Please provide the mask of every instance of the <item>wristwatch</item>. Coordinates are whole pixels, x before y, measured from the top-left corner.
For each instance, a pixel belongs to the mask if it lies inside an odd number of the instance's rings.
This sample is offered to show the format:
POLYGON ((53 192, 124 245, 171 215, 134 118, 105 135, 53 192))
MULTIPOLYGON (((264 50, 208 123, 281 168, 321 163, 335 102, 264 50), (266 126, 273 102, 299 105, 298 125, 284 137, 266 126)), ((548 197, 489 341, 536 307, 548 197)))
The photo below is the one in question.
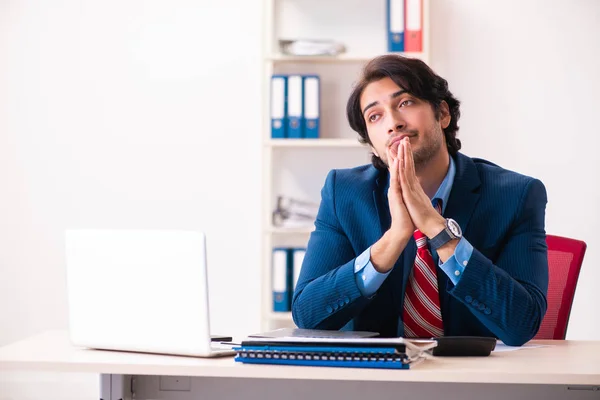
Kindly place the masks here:
POLYGON ((462 231, 458 223, 454 220, 450 218, 447 218, 445 228, 438 234, 434 237, 430 239, 429 244, 432 249, 436 250, 451 240, 456 239, 462 238, 462 231))

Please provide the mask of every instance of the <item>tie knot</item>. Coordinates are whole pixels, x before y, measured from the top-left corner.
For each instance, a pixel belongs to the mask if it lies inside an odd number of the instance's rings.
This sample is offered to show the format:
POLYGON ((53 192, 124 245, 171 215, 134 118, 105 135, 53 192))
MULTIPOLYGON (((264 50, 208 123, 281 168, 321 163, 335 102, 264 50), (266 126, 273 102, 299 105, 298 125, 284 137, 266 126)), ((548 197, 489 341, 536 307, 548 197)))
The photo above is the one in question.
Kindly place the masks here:
POLYGON ((416 242, 416 244, 419 249, 424 248, 427 244, 427 238, 419 229, 415 230, 413 236, 416 242))

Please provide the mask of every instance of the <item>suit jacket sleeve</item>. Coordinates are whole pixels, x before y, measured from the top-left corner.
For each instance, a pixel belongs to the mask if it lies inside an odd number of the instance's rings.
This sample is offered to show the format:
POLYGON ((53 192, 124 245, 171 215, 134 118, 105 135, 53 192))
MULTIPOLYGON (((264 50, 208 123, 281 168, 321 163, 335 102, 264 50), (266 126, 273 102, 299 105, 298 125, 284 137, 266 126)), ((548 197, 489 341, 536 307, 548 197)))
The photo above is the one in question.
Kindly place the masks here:
POLYGON ((294 321, 298 327, 310 329, 340 329, 356 316, 363 307, 368 303, 369 299, 363 296, 357 286, 354 274, 354 261, 357 255, 342 228, 336 215, 335 194, 336 173, 334 169, 328 175, 321 193, 321 203, 315 223, 315 229, 311 235, 292 301, 292 312, 294 321))
POLYGON ((548 266, 546 237, 544 228, 545 206, 547 201, 545 188, 539 180, 532 180, 526 186, 522 196, 516 218, 510 229, 495 264, 475 248, 469 263, 457 285, 449 291, 453 296, 467 306, 482 323, 501 340, 508 345, 521 345, 534 337, 538 330, 547 307, 546 297, 548 285, 548 266))

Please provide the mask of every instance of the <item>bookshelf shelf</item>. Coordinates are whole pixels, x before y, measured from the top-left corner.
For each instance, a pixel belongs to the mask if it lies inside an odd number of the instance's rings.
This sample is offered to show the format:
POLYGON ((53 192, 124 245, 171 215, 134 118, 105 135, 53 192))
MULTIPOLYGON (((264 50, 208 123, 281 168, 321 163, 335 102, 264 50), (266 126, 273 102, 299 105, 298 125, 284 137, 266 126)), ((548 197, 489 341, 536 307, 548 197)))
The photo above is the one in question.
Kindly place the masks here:
POLYGON ((271 320, 285 322, 289 322, 293 321, 291 312, 269 312, 269 317, 271 320))
POLYGON ((321 138, 317 139, 275 139, 266 141, 265 146, 278 148, 299 147, 325 147, 327 148, 334 147, 365 148, 365 145, 359 143, 357 139, 334 139, 321 138))
MULTIPOLYGON (((381 54, 342 54, 335 56, 329 56, 325 55, 321 56, 293 56, 282 54, 272 54, 267 57, 265 61, 281 63, 300 63, 304 62, 309 63, 364 63, 381 54)), ((414 58, 425 59, 426 54, 421 52, 406 52, 404 53, 393 53, 396 54, 414 58)))
POLYGON ((310 227, 291 228, 277 227, 271 227, 267 229, 267 233, 274 234, 310 234, 314 229, 313 225, 310 227))

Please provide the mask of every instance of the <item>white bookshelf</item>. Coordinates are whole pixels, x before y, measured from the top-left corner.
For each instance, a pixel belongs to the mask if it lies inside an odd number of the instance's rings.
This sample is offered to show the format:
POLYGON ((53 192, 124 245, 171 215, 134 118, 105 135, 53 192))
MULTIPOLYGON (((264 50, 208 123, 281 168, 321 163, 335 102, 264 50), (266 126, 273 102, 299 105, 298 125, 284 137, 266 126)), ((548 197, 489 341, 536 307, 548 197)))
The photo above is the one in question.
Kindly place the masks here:
MULTIPOLYGON (((281 194, 318 203, 320 199, 320 191, 329 170, 336 168, 347 168, 369 163, 370 157, 367 147, 358 141, 358 135, 350 129, 345 114, 346 102, 364 64, 376 56, 387 53, 386 16, 386 1, 348 0, 263 0, 264 14, 263 68, 262 157, 262 242, 261 329, 267 330, 294 325, 290 312, 272 312, 271 270, 272 247, 305 247, 315 226, 296 228, 274 227, 271 220, 276 196, 281 194), (320 134, 319 139, 271 139, 270 122, 270 79, 273 74, 315 74, 321 77, 320 134), (294 38, 317 39, 329 39, 341 42, 346 46, 346 52, 338 56, 297 57, 280 54, 277 40, 294 38)), ((423 52, 403 54, 429 62, 429 0, 423 0, 423 52)))

